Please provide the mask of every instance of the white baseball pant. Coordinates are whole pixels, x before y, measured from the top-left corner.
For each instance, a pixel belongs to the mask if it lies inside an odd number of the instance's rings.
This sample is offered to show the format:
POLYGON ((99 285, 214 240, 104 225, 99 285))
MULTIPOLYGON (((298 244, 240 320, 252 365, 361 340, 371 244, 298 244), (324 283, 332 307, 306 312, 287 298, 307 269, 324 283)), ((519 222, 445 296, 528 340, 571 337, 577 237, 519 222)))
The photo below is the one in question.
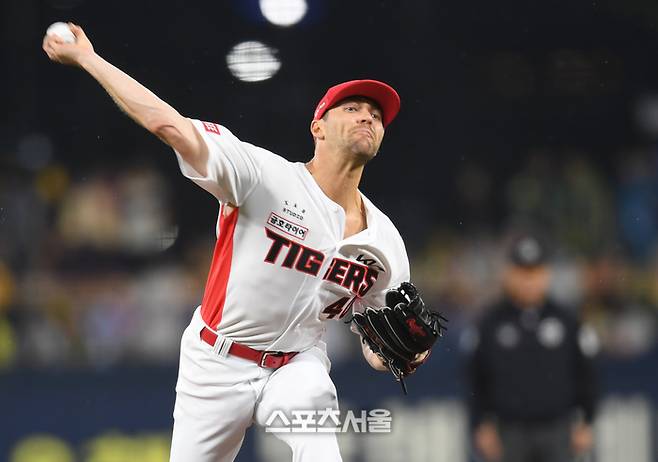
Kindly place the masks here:
MULTIPOLYGON (((298 354, 286 365, 276 370, 262 368, 254 362, 231 355, 221 357, 211 346, 200 339, 200 331, 205 325, 197 309, 182 338, 178 381, 176 387, 176 398, 170 462, 230 462, 234 460, 241 446, 247 428, 254 422, 262 426, 275 411, 282 411, 291 420, 291 410, 315 410, 338 409, 336 389, 328 374, 330 363, 324 350, 317 346, 298 354)), ((341 462, 336 435, 332 433, 292 433, 272 433, 291 447, 293 462, 341 462)))

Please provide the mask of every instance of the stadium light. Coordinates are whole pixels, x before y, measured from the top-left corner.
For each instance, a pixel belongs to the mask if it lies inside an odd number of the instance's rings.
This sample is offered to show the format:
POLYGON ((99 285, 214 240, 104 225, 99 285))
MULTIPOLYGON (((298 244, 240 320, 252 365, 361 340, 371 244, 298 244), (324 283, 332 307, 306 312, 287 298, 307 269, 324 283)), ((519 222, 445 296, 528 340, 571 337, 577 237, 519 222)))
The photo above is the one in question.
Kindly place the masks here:
POLYGON ((228 67, 233 76, 245 82, 254 82, 266 80, 272 77, 281 68, 281 62, 276 56, 277 50, 257 41, 247 41, 235 45, 228 54, 226 58, 228 67))
POLYGON ((287 27, 298 23, 306 14, 308 7, 305 0, 260 0, 259 3, 262 14, 270 23, 283 27, 287 27))

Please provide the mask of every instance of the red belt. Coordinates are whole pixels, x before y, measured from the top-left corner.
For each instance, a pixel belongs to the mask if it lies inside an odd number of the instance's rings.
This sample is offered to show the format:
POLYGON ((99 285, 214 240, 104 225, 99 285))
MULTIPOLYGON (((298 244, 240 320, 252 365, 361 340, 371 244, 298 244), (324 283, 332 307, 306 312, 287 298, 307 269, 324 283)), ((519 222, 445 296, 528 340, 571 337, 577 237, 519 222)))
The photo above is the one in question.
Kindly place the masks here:
MULTIPOLYGON (((257 363, 260 367, 267 368, 277 369, 287 364, 298 352, 265 351, 260 351, 238 343, 232 343, 228 353, 257 363)), ((216 333, 204 326, 200 333, 200 338, 213 347, 218 337, 216 333)))

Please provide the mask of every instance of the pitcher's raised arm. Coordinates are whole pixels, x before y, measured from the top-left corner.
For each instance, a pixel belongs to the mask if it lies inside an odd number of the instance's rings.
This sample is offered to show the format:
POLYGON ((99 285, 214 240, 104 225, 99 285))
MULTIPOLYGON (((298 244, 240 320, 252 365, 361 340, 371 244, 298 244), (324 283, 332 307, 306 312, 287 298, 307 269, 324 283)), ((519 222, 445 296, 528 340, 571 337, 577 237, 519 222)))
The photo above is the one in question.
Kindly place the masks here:
POLYGON ((97 54, 82 28, 72 23, 68 24, 76 39, 74 43, 67 43, 58 35, 45 35, 43 41, 43 49, 52 61, 81 68, 88 72, 109 94, 123 112, 174 149, 201 174, 205 174, 208 154, 205 142, 195 129, 190 121, 144 86, 97 54))

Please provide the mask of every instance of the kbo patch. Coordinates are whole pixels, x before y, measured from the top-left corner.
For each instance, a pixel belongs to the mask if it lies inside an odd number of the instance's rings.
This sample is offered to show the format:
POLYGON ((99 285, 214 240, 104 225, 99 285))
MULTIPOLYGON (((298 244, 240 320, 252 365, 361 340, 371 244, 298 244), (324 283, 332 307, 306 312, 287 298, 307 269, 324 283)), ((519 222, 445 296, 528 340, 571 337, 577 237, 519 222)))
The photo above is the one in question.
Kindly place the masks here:
POLYGON ((215 134, 220 135, 220 133, 219 126, 216 124, 211 122, 207 122, 203 121, 202 123, 204 127, 207 132, 215 134))

